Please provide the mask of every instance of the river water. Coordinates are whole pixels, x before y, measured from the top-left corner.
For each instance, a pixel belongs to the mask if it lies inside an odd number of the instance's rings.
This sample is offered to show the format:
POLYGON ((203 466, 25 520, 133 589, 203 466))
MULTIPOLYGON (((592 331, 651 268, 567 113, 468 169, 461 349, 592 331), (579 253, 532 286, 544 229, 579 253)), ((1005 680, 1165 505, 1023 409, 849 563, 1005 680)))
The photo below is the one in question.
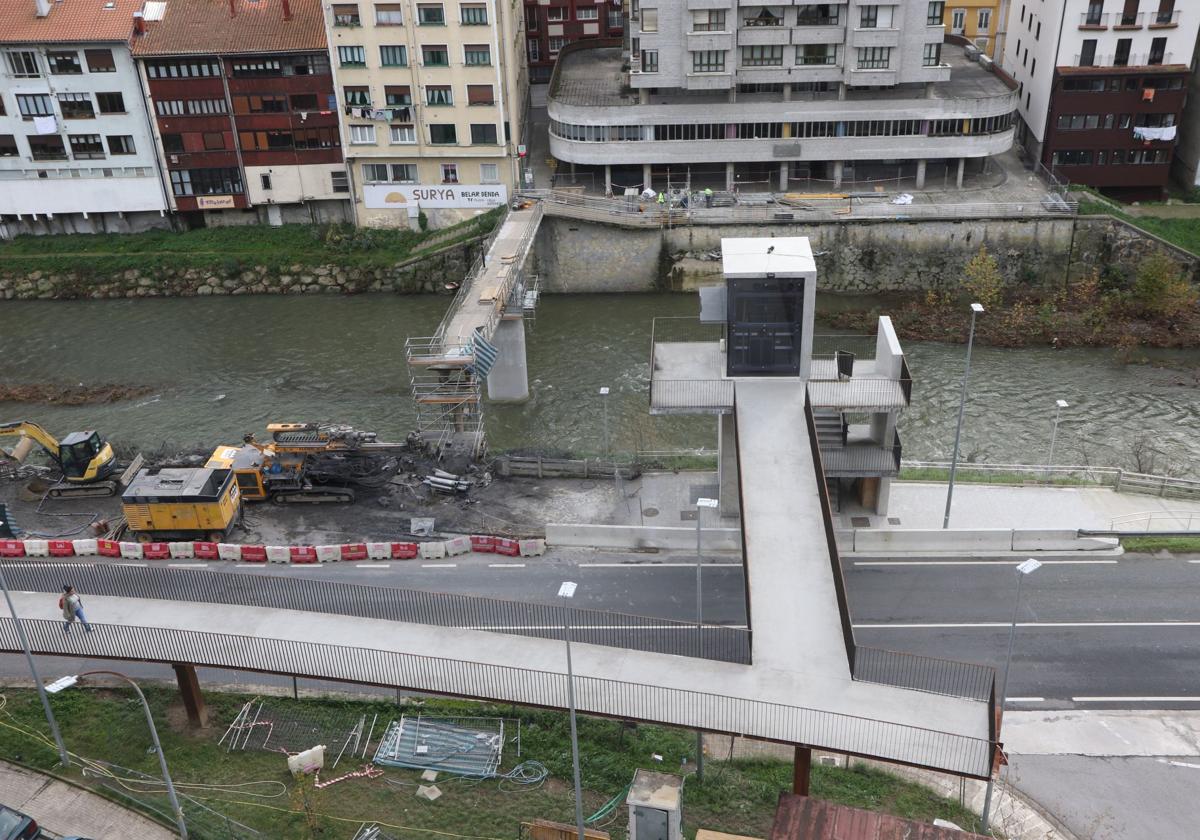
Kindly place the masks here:
MULTIPOLYGON (((56 433, 94 427, 127 448, 200 447, 238 441, 244 432, 263 432, 268 421, 342 421, 399 440, 414 426, 403 350, 406 335, 430 335, 450 300, 444 297, 373 295, 352 297, 243 297, 102 301, 0 303, 0 382, 113 383, 150 386, 152 394, 125 402, 75 407, 0 403, 0 420, 34 419, 56 433)), ((1200 389, 1197 385, 1200 351, 1156 354, 1168 367, 1119 365, 1112 350, 975 349, 962 449, 966 460, 1042 464, 1047 456, 1056 399, 1065 399, 1055 462, 1128 466, 1139 437, 1150 441, 1168 463, 1194 476, 1200 471, 1200 389)), ((694 295, 568 295, 544 297, 529 331, 528 352, 532 398, 524 406, 486 406, 488 437, 493 448, 598 454, 603 448, 601 386, 610 386, 609 425, 613 448, 622 452, 715 446, 715 422, 711 417, 653 418, 648 415, 648 365, 651 319, 657 315, 695 315, 698 301, 694 295)), ((930 460, 949 458, 964 355, 963 346, 910 342, 904 345, 915 381, 913 403, 900 422, 905 458, 930 460)))

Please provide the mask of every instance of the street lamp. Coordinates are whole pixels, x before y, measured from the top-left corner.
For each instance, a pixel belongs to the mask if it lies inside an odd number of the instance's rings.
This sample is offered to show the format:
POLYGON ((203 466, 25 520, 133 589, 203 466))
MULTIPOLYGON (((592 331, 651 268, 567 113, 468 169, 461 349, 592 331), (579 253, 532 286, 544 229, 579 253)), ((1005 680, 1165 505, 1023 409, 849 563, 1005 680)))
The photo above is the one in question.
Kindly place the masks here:
POLYGON ((943 525, 943 529, 948 529, 949 525, 953 492, 958 459, 961 435, 972 353, 976 319, 977 315, 984 312, 984 307, 978 303, 972 303, 970 307, 971 311, 970 329, 964 370, 951 466, 950 470, 948 490, 943 525))
POLYGON ((627 513, 629 509, 629 502, 623 490, 617 462, 615 456, 611 456, 608 426, 608 398, 610 394, 610 389, 607 385, 599 388, 599 393, 602 398, 603 434, 604 438, 604 454, 606 459, 610 460, 614 471, 614 483, 619 496, 624 499, 627 513))
POLYGON ((1046 475, 1048 481, 1050 477, 1050 471, 1053 464, 1056 439, 1062 409, 1070 407, 1066 400, 1058 399, 1056 402, 1056 411, 1053 425, 1051 442, 1047 464, 1046 475))
MULTIPOLYGON (((1002 716, 1006 701, 1007 687, 1007 682, 1015 640, 1015 631, 1019 613, 1021 588, 1023 579, 1039 569, 1043 564, 1034 558, 1030 558, 1016 566, 1017 579, 1012 620, 1010 624, 1010 631, 1007 652, 1000 687, 998 708, 1002 716)), ((993 789, 993 778, 989 775, 981 821, 982 832, 987 834, 988 830, 992 793, 993 789)))
MULTIPOLYGON (((703 616, 702 593, 702 518, 704 509, 716 509, 719 505, 719 500, 708 498, 698 498, 696 502, 696 540, 697 556, 695 585, 696 583, 696 627, 697 655, 703 655, 703 616)), ((703 780, 703 733, 697 729, 696 757, 697 765, 697 780, 703 780)))
POLYGON ((0 587, 3 591, 6 602, 13 619, 14 625, 33 680, 37 688, 44 712, 58 750, 61 764, 64 768, 70 766, 70 760, 50 705, 32 656, 31 649, 21 620, 16 612, 6 580, 1 568, 0 571, 0 587))
POLYGON ((185 821, 167 765, 150 708, 143 693, 137 683, 122 673, 105 670, 95 670, 81 673, 77 675, 64 677, 45 687, 46 692, 57 693, 77 684, 81 678, 96 675, 106 675, 116 677, 125 681, 132 687, 141 702, 152 739, 154 749, 158 756, 169 799, 182 840, 187 840, 188 834, 185 821))
MULTIPOLYGON (((568 702, 573 771, 575 814, 578 840, 585 840, 585 827, 583 815, 579 752, 570 640, 571 632, 569 608, 563 603, 564 638, 566 643, 568 702)), ((577 587, 575 582, 566 581, 561 584, 557 596, 565 601, 573 598, 577 587)))

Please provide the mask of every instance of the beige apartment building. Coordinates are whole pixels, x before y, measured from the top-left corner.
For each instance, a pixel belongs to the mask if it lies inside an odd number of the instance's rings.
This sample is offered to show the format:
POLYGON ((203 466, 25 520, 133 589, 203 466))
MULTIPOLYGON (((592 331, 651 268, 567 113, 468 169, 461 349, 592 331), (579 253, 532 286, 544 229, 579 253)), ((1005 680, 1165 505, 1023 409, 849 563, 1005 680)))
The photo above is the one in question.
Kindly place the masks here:
POLYGON ((418 214, 424 211, 432 227, 446 226, 507 202, 521 177, 519 151, 528 88, 520 0, 445 0, 441 2, 378 2, 362 1, 323 3, 342 138, 357 224, 372 227, 416 227, 418 214))

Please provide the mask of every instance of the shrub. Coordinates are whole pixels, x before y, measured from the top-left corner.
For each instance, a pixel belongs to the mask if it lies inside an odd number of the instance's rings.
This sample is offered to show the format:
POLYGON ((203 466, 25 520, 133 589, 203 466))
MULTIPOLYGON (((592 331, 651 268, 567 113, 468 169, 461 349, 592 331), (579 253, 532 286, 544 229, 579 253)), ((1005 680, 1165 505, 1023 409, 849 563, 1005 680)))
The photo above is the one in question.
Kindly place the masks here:
POLYGON ((426 231, 428 228, 428 218, 423 209, 419 209, 418 216, 418 224, 421 231, 426 231))
POLYGON ((1160 254, 1152 254, 1139 264, 1131 293, 1131 302, 1138 312, 1149 317, 1174 318, 1195 307, 1200 296, 1184 276, 1180 268, 1172 259, 1160 254))
POLYGON ((968 263, 965 269, 963 285, 971 294, 974 301, 980 303, 986 308, 991 308, 1000 304, 1003 298, 1004 282, 996 258, 988 252, 986 246, 981 246, 978 252, 968 263))

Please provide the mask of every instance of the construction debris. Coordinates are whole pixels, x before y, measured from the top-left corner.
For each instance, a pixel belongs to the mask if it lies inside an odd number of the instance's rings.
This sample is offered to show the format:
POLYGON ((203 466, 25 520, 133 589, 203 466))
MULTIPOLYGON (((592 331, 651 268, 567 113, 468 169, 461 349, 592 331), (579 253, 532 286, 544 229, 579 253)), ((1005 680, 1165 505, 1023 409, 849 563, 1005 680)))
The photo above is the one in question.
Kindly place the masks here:
POLYGON ((287 765, 290 772, 294 775, 306 774, 318 771, 324 766, 324 754, 326 747, 322 744, 301 752, 287 757, 287 765))
POLYGON ((422 785, 418 786, 416 795, 429 801, 434 801, 440 797, 443 794, 437 786, 426 786, 422 785))
POLYGON ((429 782, 435 782, 438 777, 438 772, 433 770, 425 770, 421 775, 422 781, 429 782))
POLYGON ((472 778, 491 778, 498 775, 504 740, 504 720, 496 718, 436 718, 406 715, 386 727, 373 761, 379 765, 425 770, 434 770, 472 778))

